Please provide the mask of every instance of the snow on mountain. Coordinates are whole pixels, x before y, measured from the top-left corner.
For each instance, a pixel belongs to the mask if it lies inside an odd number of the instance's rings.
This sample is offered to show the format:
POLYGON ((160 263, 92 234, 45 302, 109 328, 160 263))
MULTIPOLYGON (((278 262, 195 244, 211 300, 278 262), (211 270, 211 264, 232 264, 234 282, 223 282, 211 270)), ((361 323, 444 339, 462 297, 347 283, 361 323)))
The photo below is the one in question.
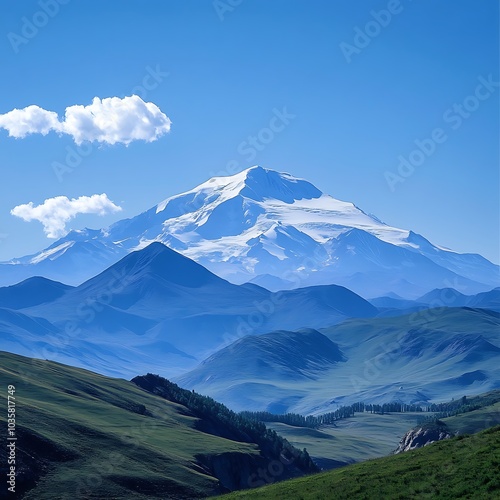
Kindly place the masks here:
POLYGON ((395 293, 413 299, 433 289, 452 286, 468 293, 484 291, 500 284, 499 268, 479 255, 460 254, 433 245, 423 237, 413 232, 392 227, 367 214, 351 203, 340 201, 322 192, 306 180, 256 166, 229 177, 215 177, 187 192, 168 198, 140 215, 120 221, 101 231, 89 230, 73 231, 44 251, 38 254, 0 265, 0 284, 10 284, 35 274, 77 285, 132 251, 142 248, 155 240, 165 244, 233 283, 254 282, 273 290, 334 283, 349 287, 366 297, 395 293))

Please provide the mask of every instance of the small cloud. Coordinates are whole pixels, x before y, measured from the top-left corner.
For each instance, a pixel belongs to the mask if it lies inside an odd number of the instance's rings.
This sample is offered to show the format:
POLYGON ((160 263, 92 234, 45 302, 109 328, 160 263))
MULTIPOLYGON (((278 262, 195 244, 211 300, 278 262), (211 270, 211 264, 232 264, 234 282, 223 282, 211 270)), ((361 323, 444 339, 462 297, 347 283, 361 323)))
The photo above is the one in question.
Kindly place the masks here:
POLYGON ((133 141, 140 140, 151 142, 170 131, 172 121, 153 103, 143 101, 137 94, 122 99, 117 97, 101 99, 96 96, 90 105, 74 105, 66 108, 64 119, 60 120, 56 112, 45 110, 38 106, 32 105, 22 109, 15 109, 4 114, 0 114, 0 127, 8 131, 10 137, 23 138, 30 134, 40 134, 45 135, 51 131, 72 136, 76 144, 80 144, 85 141, 111 144, 122 143, 127 145, 133 141))
POLYGON ((111 213, 121 211, 122 207, 115 205, 104 193, 90 196, 82 196, 78 198, 69 199, 65 196, 59 196, 45 200, 44 203, 36 206, 31 202, 14 207, 10 213, 28 222, 36 220, 42 223, 44 227, 44 231, 48 238, 57 238, 66 235, 66 223, 80 214, 96 214, 101 216, 111 213))
POLYGON ((11 137, 22 138, 29 134, 38 133, 45 135, 52 130, 60 130, 61 124, 58 119, 57 113, 45 110, 34 104, 23 109, 15 109, 0 116, 0 127, 6 129, 11 137))

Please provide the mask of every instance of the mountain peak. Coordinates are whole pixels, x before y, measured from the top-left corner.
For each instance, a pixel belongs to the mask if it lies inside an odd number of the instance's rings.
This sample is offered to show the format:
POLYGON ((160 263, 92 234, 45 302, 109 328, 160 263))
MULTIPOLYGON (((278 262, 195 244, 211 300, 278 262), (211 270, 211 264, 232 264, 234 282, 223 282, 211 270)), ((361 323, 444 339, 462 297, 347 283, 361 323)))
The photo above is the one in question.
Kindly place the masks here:
POLYGON ((169 198, 158 204, 156 208, 156 213, 167 211, 168 216, 179 216, 179 207, 185 214, 199 209, 203 206, 215 203, 221 203, 236 198, 241 198, 261 202, 268 200, 275 200, 290 204, 298 200, 319 198, 324 194, 312 184, 303 179, 295 177, 288 173, 267 169, 257 165, 230 176, 213 177, 189 191, 169 198))
POLYGON ((126 277, 123 282, 139 282, 148 276, 154 280, 162 280, 188 288, 197 288, 212 283, 224 282, 225 281, 195 262, 171 249, 159 242, 154 242, 141 249, 132 252, 105 271, 87 282, 93 285, 95 282, 110 281, 110 276, 126 277))
POLYGON ((266 199, 276 199, 288 203, 292 203, 297 200, 319 198, 323 193, 312 184, 305 180, 293 176, 287 173, 282 173, 264 168, 259 166, 254 166, 242 172, 244 175, 244 187, 241 189, 240 194, 256 201, 263 201, 266 199))
POLYGON ((0 307, 14 309, 16 310, 34 306, 57 299, 63 295, 68 290, 73 287, 39 276, 33 276, 15 285, 0 288, 0 307))

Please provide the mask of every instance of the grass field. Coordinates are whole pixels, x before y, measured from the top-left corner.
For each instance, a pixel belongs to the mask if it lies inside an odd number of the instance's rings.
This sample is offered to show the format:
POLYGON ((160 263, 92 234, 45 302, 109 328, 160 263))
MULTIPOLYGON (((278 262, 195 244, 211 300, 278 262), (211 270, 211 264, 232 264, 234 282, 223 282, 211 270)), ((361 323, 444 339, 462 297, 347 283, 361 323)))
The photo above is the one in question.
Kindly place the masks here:
MULTIPOLYGON (((184 407, 147 393, 128 381, 104 377, 87 371, 49 362, 40 361, 0 352, 0 405, 6 409, 7 386, 12 383, 16 387, 17 455, 23 465, 18 467, 18 486, 21 491, 21 481, 28 489, 36 480, 36 486, 28 491, 24 498, 32 500, 47 500, 85 498, 129 498, 134 499, 157 498, 194 498, 215 492, 218 481, 196 463, 196 455, 218 455, 231 452, 247 455, 258 455, 257 446, 249 444, 239 443, 195 430, 195 420, 184 407)), ((0 413, 1 434, 5 436, 7 411, 0 413)), ((2 468, 6 463, 4 444, 0 456, 2 468)), ((6 471, 1 469, 3 478, 6 471)))
MULTIPOLYGON (((280 423, 267 422, 267 426, 274 429, 298 448, 306 448, 317 464, 324 469, 328 469, 369 459, 386 456, 395 450, 402 436, 412 428, 417 426, 420 420, 427 416, 434 415, 425 412, 411 413, 398 413, 374 414, 366 412, 356 413, 353 417, 337 421, 335 426, 324 426, 318 429, 310 429, 302 427, 296 427, 280 423)), ((449 434, 472 434, 500 424, 500 390, 495 390, 467 398, 468 405, 486 405, 476 410, 439 420, 446 425, 449 434)))
POLYGON ((273 429, 297 447, 301 449, 305 447, 318 465, 325 469, 332 468, 347 464, 388 455, 396 448, 401 437, 411 428, 416 425, 418 417, 422 417, 422 413, 397 413, 380 415, 368 413, 356 413, 354 417, 346 419, 339 420, 335 426, 326 426, 316 430, 300 427, 295 427, 280 423, 265 423, 268 427, 273 429))
POLYGON ((360 500, 385 499, 455 499, 462 498, 487 499, 500 498, 500 427, 496 427, 471 436, 460 436, 435 443, 423 448, 397 455, 381 458, 318 474, 271 485, 257 489, 237 492, 221 497, 225 500, 247 499, 270 500, 320 500, 353 499, 360 500))
POLYGON ((496 425, 500 425, 500 401, 490 406, 452 417, 441 419, 452 433, 469 434, 475 433, 496 425))

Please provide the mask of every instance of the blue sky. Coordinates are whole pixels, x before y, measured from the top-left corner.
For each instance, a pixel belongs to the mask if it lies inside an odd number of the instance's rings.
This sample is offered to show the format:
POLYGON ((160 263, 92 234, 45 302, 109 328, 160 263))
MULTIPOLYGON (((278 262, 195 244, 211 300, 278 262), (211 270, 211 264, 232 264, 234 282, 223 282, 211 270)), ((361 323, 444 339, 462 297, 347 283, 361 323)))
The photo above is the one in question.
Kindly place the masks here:
POLYGON ((499 132, 498 3, 494 0, 441 2, 429 0, 351 1, 230 0, 126 1, 114 2, 67 0, 46 0, 51 16, 43 17, 43 1, 7 1, 0 19, 0 59, 3 71, 0 115, 34 104, 63 116, 67 106, 91 104, 93 98, 125 97, 134 93, 157 106, 172 121, 171 130, 153 142, 134 141, 129 144, 85 144, 77 166, 57 178, 53 163, 65 164, 69 148, 78 150, 71 134, 35 134, 16 139, 0 128, 0 163, 2 170, 0 209, 0 261, 32 253, 51 244, 39 222, 26 222, 9 214, 15 206, 63 195, 72 198, 104 193, 124 210, 103 216, 81 215, 69 222, 67 228, 103 227, 120 218, 133 216, 169 196, 191 188, 214 175, 258 164, 306 178, 336 198, 349 201, 394 226, 415 230, 437 244, 463 252, 477 252, 499 263, 499 132), (291 114, 286 126, 270 138, 262 133, 276 112, 291 114), (249 137, 260 134, 266 139, 252 155, 249 151, 249 137), (415 164, 397 169, 400 162, 411 159, 415 164), (26 25, 34 21, 41 26, 30 32, 26 25), (430 153, 421 156, 415 140, 430 153))

